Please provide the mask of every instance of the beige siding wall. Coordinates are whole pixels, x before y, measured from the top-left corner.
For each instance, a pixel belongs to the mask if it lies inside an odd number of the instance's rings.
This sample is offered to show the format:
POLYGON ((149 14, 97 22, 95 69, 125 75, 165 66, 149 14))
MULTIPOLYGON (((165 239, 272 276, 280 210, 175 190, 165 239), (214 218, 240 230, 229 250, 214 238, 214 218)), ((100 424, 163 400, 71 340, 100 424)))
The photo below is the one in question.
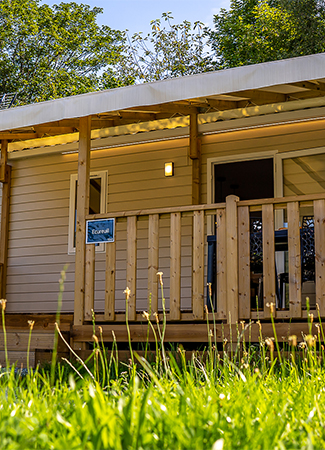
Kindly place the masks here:
MULTIPOLYGON (((68 255, 68 226, 70 175, 77 172, 77 154, 65 155, 57 154, 50 156, 41 156, 13 161, 8 268, 7 290, 8 312, 55 312, 57 307, 58 282, 61 270, 65 264, 69 264, 63 302, 63 312, 73 312, 74 272, 74 255, 68 255)), ((124 210, 187 205, 191 203, 191 163, 187 156, 187 146, 188 140, 179 140, 92 152, 91 171, 108 170, 108 212, 115 212, 124 210), (175 165, 175 177, 164 178, 164 162, 173 161, 175 165)), ((139 309, 145 309, 147 301, 147 283, 146 279, 147 265, 147 222, 141 220, 138 224, 138 270, 139 280, 137 292, 139 299, 139 309)), ((117 273, 116 288, 118 309, 124 309, 123 291, 126 287, 125 276, 126 260, 126 222, 120 222, 117 229, 117 273)), ((99 252, 96 256, 96 310, 103 310, 104 286, 104 254, 99 252)), ((169 225, 162 219, 160 224, 162 248, 160 260, 162 270, 166 270, 169 263, 169 225)), ((189 241, 189 237, 184 236, 184 249, 189 241)), ((189 297, 189 290, 185 280, 185 289, 189 297)), ((186 269, 190 279, 190 270, 186 269)), ((184 233, 189 233, 185 226, 184 233)))

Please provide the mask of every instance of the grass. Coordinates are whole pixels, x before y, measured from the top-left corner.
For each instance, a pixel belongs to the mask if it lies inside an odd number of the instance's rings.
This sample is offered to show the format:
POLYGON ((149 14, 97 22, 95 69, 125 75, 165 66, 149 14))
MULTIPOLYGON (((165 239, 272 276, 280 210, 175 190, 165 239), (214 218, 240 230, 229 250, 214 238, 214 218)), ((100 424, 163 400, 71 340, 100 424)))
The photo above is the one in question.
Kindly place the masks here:
POLYGON ((153 367, 142 368, 129 367, 118 378, 112 377, 105 386, 91 379, 83 372, 84 379, 76 379, 68 368, 59 367, 54 387, 50 382, 50 376, 42 372, 31 373, 21 380, 13 371, 3 374, 0 380, 0 422, 1 448, 12 449, 69 449, 210 449, 214 448, 235 449, 321 449, 325 448, 324 422, 325 418, 325 371, 319 367, 288 367, 284 378, 279 370, 275 371, 268 369, 263 373, 255 367, 239 367, 226 361, 216 369, 193 358, 191 362, 182 368, 169 360, 170 372, 159 376, 153 367))
MULTIPOLYGON (((213 450, 230 449, 325 449, 325 396, 324 335, 320 322, 317 336, 307 335, 298 340, 294 335, 282 349, 274 337, 263 341, 262 334, 258 347, 244 341, 244 332, 251 324, 240 324, 232 333, 238 336, 237 342, 226 351, 228 344, 224 343, 224 351, 220 353, 216 347, 215 334, 216 324, 207 322, 209 345, 203 354, 193 355, 191 361, 186 361, 184 350, 179 346, 177 353, 169 353, 164 347, 165 317, 163 323, 158 325, 156 346, 158 350, 155 361, 150 363, 133 350, 130 364, 124 365, 118 361, 117 342, 113 342, 113 350, 108 357, 103 344, 102 334, 95 336, 91 364, 78 361, 73 365, 53 363, 49 370, 35 370, 22 377, 9 367, 0 374, 0 448, 11 449, 195 449, 213 450)), ((309 315, 310 330, 314 318, 309 315)), ((148 327, 153 327, 148 313, 148 327)), ((5 331, 4 308, 3 310, 3 326, 5 331)), ((129 294, 126 290, 126 307, 129 294)))

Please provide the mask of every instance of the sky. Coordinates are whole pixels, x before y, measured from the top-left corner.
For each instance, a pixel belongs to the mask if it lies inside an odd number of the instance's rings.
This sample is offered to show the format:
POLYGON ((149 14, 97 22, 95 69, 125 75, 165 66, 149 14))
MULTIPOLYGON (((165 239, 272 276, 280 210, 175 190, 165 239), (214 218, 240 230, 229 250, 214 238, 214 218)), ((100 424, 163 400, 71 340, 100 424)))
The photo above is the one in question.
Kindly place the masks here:
MULTIPOLYGON (((156 19, 160 18, 162 13, 171 11, 173 13, 174 23, 179 23, 186 19, 191 22, 200 21, 211 27, 213 26, 213 15, 217 13, 222 8, 228 9, 230 4, 230 0, 128 0, 72 0, 78 3, 88 4, 92 7, 97 6, 103 8, 103 14, 98 16, 98 23, 101 25, 105 24, 114 29, 123 30, 129 30, 130 36, 137 32, 142 32, 146 34, 150 32, 150 21, 156 19)), ((59 3, 61 1, 43 0, 43 3, 51 5, 59 3)))

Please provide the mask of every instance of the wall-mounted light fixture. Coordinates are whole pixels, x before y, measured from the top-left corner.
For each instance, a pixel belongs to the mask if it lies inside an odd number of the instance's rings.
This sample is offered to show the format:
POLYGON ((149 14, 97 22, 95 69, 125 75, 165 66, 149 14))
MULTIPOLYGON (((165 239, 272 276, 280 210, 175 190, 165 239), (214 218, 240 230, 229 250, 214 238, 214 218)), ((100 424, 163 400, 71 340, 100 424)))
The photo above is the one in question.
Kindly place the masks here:
POLYGON ((167 162, 169 163, 165 163, 165 175, 166 177, 173 176, 174 176, 174 163, 172 162, 167 162))

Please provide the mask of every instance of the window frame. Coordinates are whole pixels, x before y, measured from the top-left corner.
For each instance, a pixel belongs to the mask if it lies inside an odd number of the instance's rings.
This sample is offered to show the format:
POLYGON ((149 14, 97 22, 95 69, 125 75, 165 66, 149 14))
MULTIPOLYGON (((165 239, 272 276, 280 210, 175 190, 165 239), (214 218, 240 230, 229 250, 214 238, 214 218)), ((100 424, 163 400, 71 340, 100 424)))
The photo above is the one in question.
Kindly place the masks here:
MULTIPOLYGON (((75 222, 75 210, 76 188, 78 178, 78 174, 76 173, 70 175, 70 186, 69 209, 68 239, 68 255, 75 255, 76 249, 73 244, 74 244, 75 222)), ((90 179, 96 178, 100 178, 101 182, 100 213, 105 214, 107 210, 108 172, 106 171, 99 171, 95 172, 90 172, 90 179)), ((95 247, 96 252, 105 252, 105 245, 106 244, 102 243, 95 247)))

